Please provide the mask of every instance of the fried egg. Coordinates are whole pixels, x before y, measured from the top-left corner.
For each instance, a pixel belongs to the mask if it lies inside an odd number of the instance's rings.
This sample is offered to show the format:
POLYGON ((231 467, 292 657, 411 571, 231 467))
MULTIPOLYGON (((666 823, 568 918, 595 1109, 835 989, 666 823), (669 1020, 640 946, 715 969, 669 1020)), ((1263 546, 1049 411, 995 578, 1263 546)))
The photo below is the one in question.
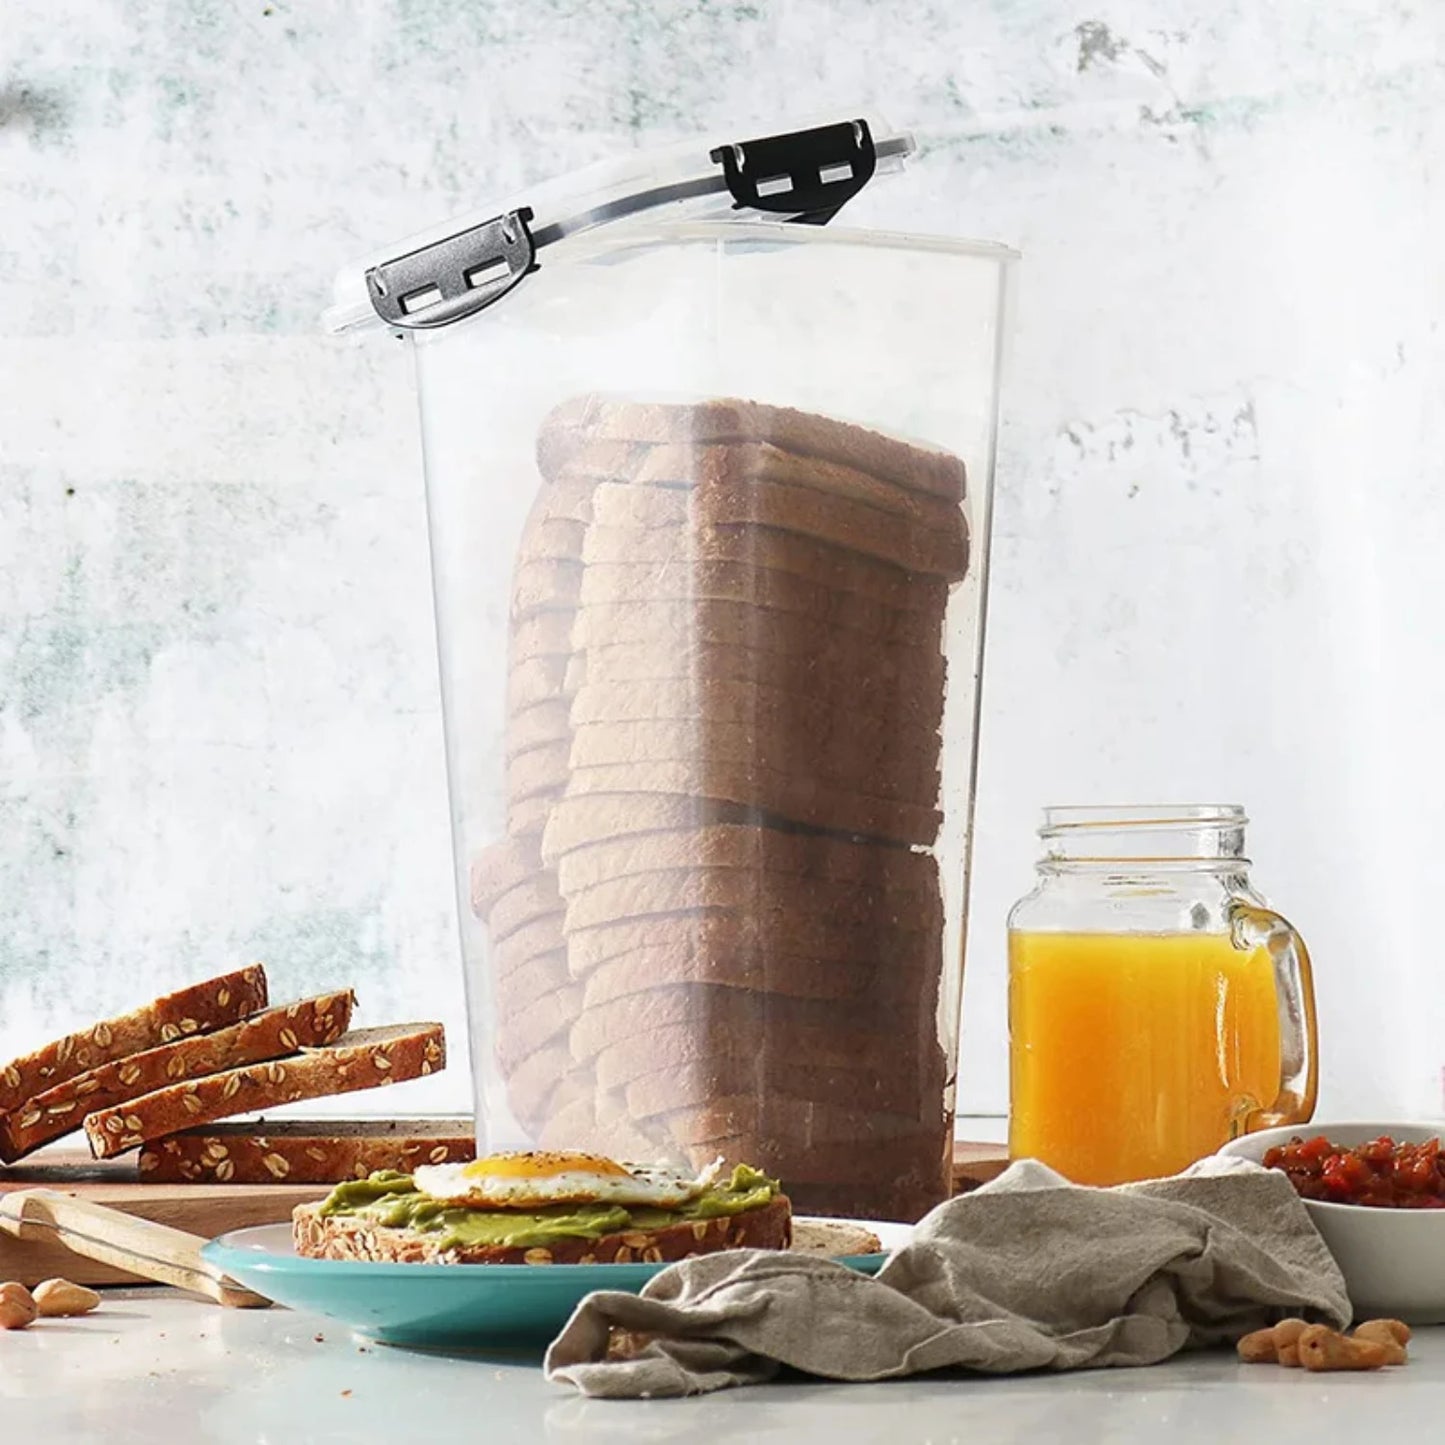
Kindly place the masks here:
POLYGON ((694 1177, 684 1171, 664 1165, 649 1166, 619 1163, 601 1156, 578 1153, 516 1152, 491 1155, 468 1163, 416 1167, 414 1175, 415 1188, 433 1199, 472 1207, 526 1209, 569 1203, 598 1203, 675 1208, 701 1195, 717 1178, 722 1166, 721 1157, 694 1177))

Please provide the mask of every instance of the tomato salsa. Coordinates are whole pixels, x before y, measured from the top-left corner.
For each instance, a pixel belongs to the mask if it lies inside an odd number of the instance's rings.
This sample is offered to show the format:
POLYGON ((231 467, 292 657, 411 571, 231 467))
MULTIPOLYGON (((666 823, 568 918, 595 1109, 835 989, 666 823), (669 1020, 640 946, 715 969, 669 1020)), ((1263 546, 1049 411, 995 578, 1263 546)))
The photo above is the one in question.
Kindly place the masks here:
POLYGON ((1439 1137, 1420 1144, 1397 1143, 1386 1135, 1353 1148, 1332 1143, 1323 1135, 1307 1140, 1296 1137, 1283 1145, 1270 1148, 1263 1157, 1263 1165, 1283 1171, 1302 1197, 1316 1201, 1400 1209, 1445 1209, 1445 1166, 1439 1137))

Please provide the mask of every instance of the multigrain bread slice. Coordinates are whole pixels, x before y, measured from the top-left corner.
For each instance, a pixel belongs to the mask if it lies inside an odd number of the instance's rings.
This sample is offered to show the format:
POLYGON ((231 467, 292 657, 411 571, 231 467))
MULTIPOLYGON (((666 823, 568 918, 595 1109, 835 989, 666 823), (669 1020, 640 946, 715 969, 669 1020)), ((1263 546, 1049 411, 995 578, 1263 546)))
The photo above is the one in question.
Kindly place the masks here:
POLYGON ((241 1065, 272 1060, 335 1041, 348 1029, 356 997, 348 988, 268 1010, 215 1032, 195 1035, 103 1065, 56 1086, 0 1118, 0 1161, 12 1162, 36 1148, 81 1127, 84 1115, 117 1106, 179 1081, 208 1075, 241 1065))
POLYGON ((178 990, 129 1013, 93 1025, 0 1066, 0 1111, 13 1111, 28 1100, 101 1065, 192 1035, 225 1027, 267 1006, 267 982, 264 968, 257 964, 178 990))
POLYGON ((539 429, 537 454, 539 469, 549 478, 560 474, 580 446, 590 441, 628 442, 643 448, 676 443, 765 442, 804 456, 843 463, 898 485, 956 503, 964 497, 966 479, 964 464, 957 456, 934 446, 896 437, 853 423, 805 411, 736 398, 710 398, 689 402, 663 402, 593 394, 570 398, 553 409, 539 429))
POLYGON ((93 1154, 98 1158, 112 1157, 151 1140, 223 1119, 303 1100, 383 1086, 433 1073, 445 1067, 444 1029, 440 1023, 416 1023, 352 1031, 325 1048, 304 1050, 298 1058, 244 1066, 157 1090, 118 1107, 89 1114, 83 1124, 93 1154))
POLYGON ((292 1219, 296 1251, 305 1257, 402 1263, 486 1264, 661 1263, 737 1248, 786 1249, 791 1241, 791 1204, 786 1196, 776 1195, 764 1207, 709 1219, 685 1220, 662 1229, 646 1231, 632 1229, 596 1239, 559 1239, 546 1247, 456 1246, 441 1249, 438 1238, 414 1229, 386 1227, 347 1215, 322 1216, 319 1205, 299 1205, 292 1219))
POLYGON ((903 1138, 915 1138, 929 1127, 942 1124, 941 1106, 933 1107, 931 1122, 916 1112, 904 1114, 871 1111, 850 1101, 828 1103, 787 1095, 752 1092, 718 1096, 704 1104, 679 1108, 661 1117, 672 1139, 683 1145, 718 1145, 718 1152, 724 1152, 723 1143, 741 1135, 772 1136, 791 1143, 804 1142, 850 1147, 860 1152, 903 1138))
POLYGON ((807 487, 761 479, 732 487, 721 482, 700 484, 689 489, 637 486, 615 482, 599 482, 593 496, 593 514, 598 525, 638 528, 750 524, 795 532, 888 562, 905 570, 938 576, 950 581, 961 580, 968 568, 968 546, 962 511, 955 512, 958 528, 940 532, 920 522, 807 487))
POLYGON ((503 1018, 514 1016, 538 1000, 564 987, 571 982, 566 960, 566 952, 564 948, 530 958, 504 975, 494 973, 493 986, 498 1014, 503 1018))
POLYGON ((475 1138, 469 1126, 452 1120, 283 1121, 262 1119, 249 1123, 221 1123, 168 1136, 142 1146, 138 1158, 138 1173, 147 1183, 328 1184, 381 1171, 411 1172, 418 1165, 469 1161, 475 1157, 475 1138))
POLYGON ((775 817, 818 829, 912 845, 931 846, 937 838, 943 817, 937 807, 840 790, 835 781, 784 772, 756 765, 701 758, 591 767, 573 767, 567 783, 567 797, 640 794, 692 795, 756 808, 775 817))
POLYGON ((856 551, 783 530, 740 524, 710 526, 696 525, 639 529, 593 525, 587 529, 581 556, 588 565, 695 568, 701 565, 731 563, 780 571, 835 590, 856 593, 890 608, 941 616, 950 591, 946 579, 912 572, 856 551))

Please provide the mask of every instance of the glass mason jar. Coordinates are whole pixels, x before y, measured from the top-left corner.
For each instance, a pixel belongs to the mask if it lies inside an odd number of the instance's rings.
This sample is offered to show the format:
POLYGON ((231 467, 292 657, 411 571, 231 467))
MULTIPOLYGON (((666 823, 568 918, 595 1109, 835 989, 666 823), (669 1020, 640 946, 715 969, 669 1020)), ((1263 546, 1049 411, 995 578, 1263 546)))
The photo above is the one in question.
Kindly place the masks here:
POLYGON ((1311 967, 1304 941, 1283 917, 1270 909, 1249 882, 1244 810, 1232 805, 1093 807, 1045 809, 1038 885, 1009 914, 1010 1155, 1040 1159, 1079 1184, 1106 1185, 1175 1173, 1241 1133, 1308 1121, 1314 1110, 1317 1082, 1316 1024, 1311 967))

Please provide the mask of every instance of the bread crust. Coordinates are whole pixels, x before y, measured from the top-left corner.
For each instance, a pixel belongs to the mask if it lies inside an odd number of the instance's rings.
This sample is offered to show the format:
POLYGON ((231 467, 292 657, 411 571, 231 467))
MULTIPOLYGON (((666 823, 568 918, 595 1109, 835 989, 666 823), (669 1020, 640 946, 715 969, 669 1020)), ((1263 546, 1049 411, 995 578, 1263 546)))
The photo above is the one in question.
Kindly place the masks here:
POLYGON ((350 1216, 321 1216, 319 1204, 301 1205, 293 1213, 293 1234, 297 1251, 306 1257, 400 1263, 483 1264, 662 1263, 737 1248, 786 1249, 791 1241, 791 1202, 785 1195, 775 1195, 767 1205, 738 1214, 705 1220, 687 1221, 655 1231, 629 1230, 595 1239, 561 1239, 545 1247, 459 1246, 444 1250, 424 1233, 378 1225, 350 1216))

